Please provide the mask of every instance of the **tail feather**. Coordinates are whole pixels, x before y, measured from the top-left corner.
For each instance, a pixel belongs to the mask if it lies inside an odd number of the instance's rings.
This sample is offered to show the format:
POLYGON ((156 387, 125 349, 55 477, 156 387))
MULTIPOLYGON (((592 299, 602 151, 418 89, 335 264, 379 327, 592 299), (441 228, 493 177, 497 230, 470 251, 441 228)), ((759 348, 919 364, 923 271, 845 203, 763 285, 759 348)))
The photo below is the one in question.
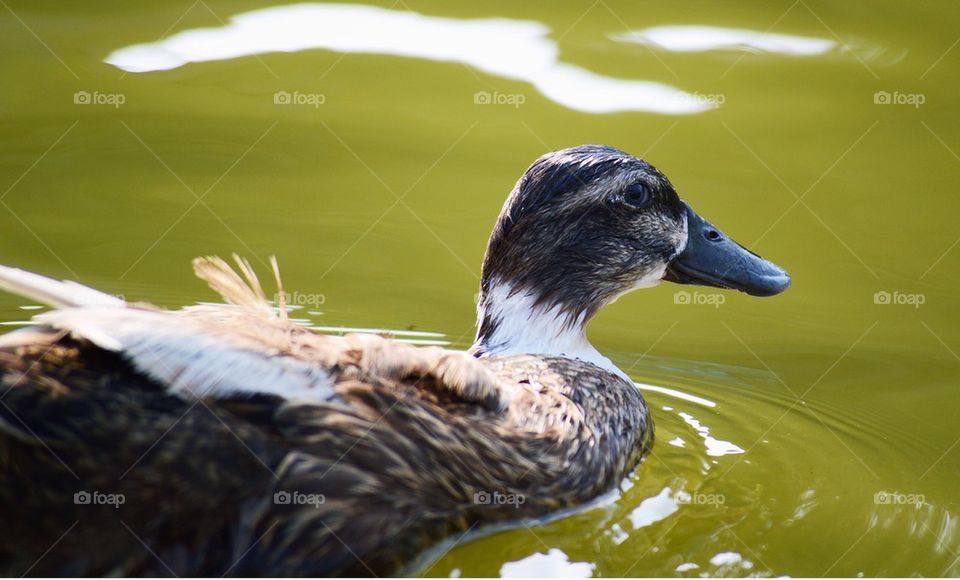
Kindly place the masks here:
POLYGON ((234 254, 234 259, 238 265, 235 271, 226 261, 216 256, 200 257, 194 259, 193 264, 195 274, 204 281, 228 303, 254 309, 273 314, 261 285, 252 267, 247 260, 234 254), (244 276, 242 278, 237 270, 244 276))
POLYGON ((84 306, 123 306, 127 303, 119 298, 72 281, 60 281, 20 269, 6 266, 0 266, 0 289, 31 299, 55 308, 79 307, 84 306))
POLYGON ((235 270, 227 261, 215 256, 199 257, 194 259, 193 264, 195 274, 204 281, 228 303, 243 306, 276 316, 285 321, 288 319, 285 294, 281 280, 278 262, 275 256, 269 257, 277 289, 276 297, 278 310, 275 314, 259 280, 253 268, 248 260, 236 254, 232 254, 237 266, 235 270))

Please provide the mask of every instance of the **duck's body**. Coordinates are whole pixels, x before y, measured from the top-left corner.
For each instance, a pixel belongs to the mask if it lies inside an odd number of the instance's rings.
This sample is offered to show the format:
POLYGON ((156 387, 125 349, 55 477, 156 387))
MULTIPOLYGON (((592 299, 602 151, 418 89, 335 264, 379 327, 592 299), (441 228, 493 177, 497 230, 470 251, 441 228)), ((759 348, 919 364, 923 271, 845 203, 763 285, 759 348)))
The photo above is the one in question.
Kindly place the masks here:
MULTIPOLYGON (((634 386, 589 364, 558 357, 511 356, 479 360, 437 349, 419 349, 372 336, 328 337, 236 306, 203 310, 202 325, 243 323, 248 329, 268 325, 288 335, 283 354, 329 369, 330 396, 324 400, 286 399, 278 395, 215 394, 199 397, 149 377, 119 354, 56 332, 8 337, 0 353, 6 393, 0 410, 0 504, 8 536, 0 548, 4 574, 83 575, 273 576, 390 573, 433 541, 489 523, 540 515, 589 500, 614 485, 638 462, 653 435, 644 401, 634 386), (122 506, 75 504, 77 493, 123 494, 122 506), (45 558, 31 564, 76 521, 76 525, 45 558)), ((277 347, 264 340, 264 353, 277 347)))
MULTIPOLYGON (((488 524, 542 515, 589 501, 619 483, 651 448, 653 431, 648 409, 634 384, 586 341, 584 326, 595 311, 627 290, 670 276, 692 276, 677 266, 691 250, 686 227, 691 219, 667 181, 649 165, 610 148, 584 147, 544 156, 524 175, 501 214, 485 259, 478 336, 471 355, 434 348, 417 348, 372 336, 332 337, 311 332, 270 308, 248 264, 239 262, 245 281, 220 260, 198 259, 194 268, 230 304, 194 306, 173 313, 129 303, 75 284, 57 282, 18 270, 0 267, 0 286, 56 307, 35 319, 38 325, 0 338, 0 506, 6 533, 0 548, 0 571, 5 575, 378 575, 394 572, 435 541, 488 524), (630 213, 631 223, 609 224, 609 240, 597 235, 605 214, 594 214, 583 188, 594 187, 606 212, 609 198, 644 175, 652 191, 643 205, 629 193, 630 211, 665 205, 658 214, 630 213), (576 245, 587 257, 626 240, 627 224, 654 238, 598 258, 595 273, 582 260, 564 273, 560 255, 576 245), (536 208, 564 211, 588 239, 564 238, 570 226, 544 237, 536 208), (579 170, 576 186, 561 172, 579 170)), ((553 215, 546 231, 562 226, 553 215)))

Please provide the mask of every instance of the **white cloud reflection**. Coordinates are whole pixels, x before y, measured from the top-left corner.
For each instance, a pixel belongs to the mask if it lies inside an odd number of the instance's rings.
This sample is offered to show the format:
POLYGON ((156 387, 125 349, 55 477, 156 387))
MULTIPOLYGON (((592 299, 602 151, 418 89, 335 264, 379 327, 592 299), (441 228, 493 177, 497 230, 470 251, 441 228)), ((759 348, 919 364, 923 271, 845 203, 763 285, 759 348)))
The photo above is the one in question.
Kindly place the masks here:
POLYGON ((837 43, 832 40, 743 29, 690 25, 669 25, 610 35, 613 40, 647 45, 674 52, 700 52, 714 50, 730 50, 760 53, 765 52, 796 56, 812 56, 826 53, 834 48, 837 43))
POLYGON ((292 52, 310 49, 324 49, 348 53, 384 54, 462 63, 484 72, 510 80, 529 82, 546 97, 566 107, 588 113, 608 113, 626 111, 642 111, 673 115, 698 113, 715 107, 692 94, 659 82, 607 77, 572 64, 560 62, 558 45, 547 36, 551 30, 541 22, 500 18, 458 19, 359 5, 305 3, 257 10, 233 16, 223 27, 186 30, 159 41, 120 48, 109 55, 104 61, 126 71, 137 73, 173 69, 190 63, 214 61, 273 52, 292 52))
POLYGON ((502 565, 500 572, 500 578, 591 578, 596 564, 588 562, 571 562, 568 557, 562 550, 555 548, 550 548, 546 554, 536 553, 516 561, 507 562, 502 565))

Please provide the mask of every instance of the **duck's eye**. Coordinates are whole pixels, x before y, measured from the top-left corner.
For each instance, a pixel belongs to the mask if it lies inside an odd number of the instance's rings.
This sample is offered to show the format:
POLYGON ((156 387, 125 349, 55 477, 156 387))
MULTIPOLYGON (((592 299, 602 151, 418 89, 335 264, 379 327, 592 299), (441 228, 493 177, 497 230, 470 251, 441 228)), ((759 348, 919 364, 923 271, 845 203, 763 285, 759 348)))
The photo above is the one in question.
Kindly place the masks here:
POLYGON ((646 184, 640 182, 636 182, 628 186, 627 186, 623 193, 623 198, 624 202, 632 206, 639 208, 643 207, 648 204, 651 198, 650 191, 646 184))

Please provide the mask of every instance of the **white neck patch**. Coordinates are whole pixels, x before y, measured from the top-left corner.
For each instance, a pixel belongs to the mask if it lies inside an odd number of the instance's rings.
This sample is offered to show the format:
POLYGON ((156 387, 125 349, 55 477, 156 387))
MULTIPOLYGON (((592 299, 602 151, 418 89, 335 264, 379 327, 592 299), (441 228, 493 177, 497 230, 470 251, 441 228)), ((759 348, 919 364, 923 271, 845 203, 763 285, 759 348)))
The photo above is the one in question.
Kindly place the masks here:
MULTIPOLYGON (((478 325, 482 325, 485 318, 489 318, 494 324, 493 332, 475 346, 482 347, 483 355, 518 355, 523 354, 559 356, 589 362, 619 376, 632 383, 632 379, 590 344, 586 336, 584 313, 574 320, 559 305, 551 306, 536 305, 534 297, 530 291, 513 292, 512 286, 505 282, 493 283, 488 295, 484 296, 478 314, 478 325)), ((653 268, 630 287, 610 299, 607 303, 611 303, 624 294, 637 289, 653 287, 660 283, 667 269, 667 262, 653 268)), ((684 227, 682 237, 673 257, 679 255, 685 248, 688 238, 686 213, 683 217, 684 227)))
POLYGON ((510 355, 527 354, 560 356, 592 363, 631 382, 630 378, 590 344, 586 336, 584 314, 571 321, 568 313, 562 311, 560 306, 547 307, 537 306, 531 293, 527 291, 513 293, 509 285, 502 282, 491 289, 479 314, 481 322, 486 316, 496 323, 492 334, 483 338, 482 344, 484 355, 510 355))

